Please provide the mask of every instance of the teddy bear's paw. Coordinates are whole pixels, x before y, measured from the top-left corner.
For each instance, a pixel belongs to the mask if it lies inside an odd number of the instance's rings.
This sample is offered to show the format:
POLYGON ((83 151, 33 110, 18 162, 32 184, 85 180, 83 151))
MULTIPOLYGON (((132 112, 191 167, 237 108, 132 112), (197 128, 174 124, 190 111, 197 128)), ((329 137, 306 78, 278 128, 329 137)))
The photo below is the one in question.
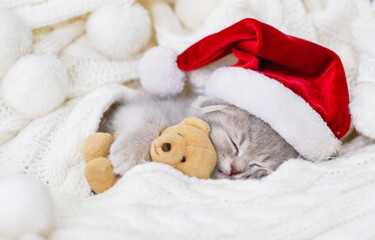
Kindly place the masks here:
POLYGON ((109 153, 109 148, 113 141, 113 137, 110 134, 106 133, 97 132, 88 136, 84 141, 82 145, 82 149, 81 149, 83 157, 86 162, 89 162, 94 159, 102 157, 107 157, 109 153))
POLYGON ((113 168, 111 163, 108 158, 100 157, 89 162, 86 166, 84 171, 84 175, 86 179, 86 180, 91 187, 95 193, 101 193, 107 190, 113 186, 116 182, 117 181, 117 177, 113 172, 113 168))

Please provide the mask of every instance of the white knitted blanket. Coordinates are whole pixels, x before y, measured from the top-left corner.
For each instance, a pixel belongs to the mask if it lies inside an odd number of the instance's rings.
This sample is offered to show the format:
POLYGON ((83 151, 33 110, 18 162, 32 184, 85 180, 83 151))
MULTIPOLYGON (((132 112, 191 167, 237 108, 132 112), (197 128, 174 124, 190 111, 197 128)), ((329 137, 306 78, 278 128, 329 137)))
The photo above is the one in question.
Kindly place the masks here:
MULTIPOLYGON (((56 110, 42 117, 34 119, 26 118, 6 104, 0 93, 0 177, 15 172, 25 172, 47 184, 54 199, 56 218, 55 228, 42 238, 52 239, 258 239, 375 239, 375 144, 371 138, 375 138, 375 36, 375 5, 366 0, 221 0, 205 14, 198 28, 188 30, 183 26, 190 19, 176 14, 172 7, 174 0, 138 0, 150 13, 154 30, 152 39, 146 48, 155 45, 168 46, 180 52, 196 41, 245 17, 253 17, 272 25, 289 34, 310 40, 336 51, 341 58, 346 71, 351 99, 351 110, 354 126, 362 135, 343 145, 338 157, 327 162, 313 163, 301 160, 288 160, 275 173, 260 181, 200 180, 188 177, 169 166, 156 163, 150 163, 138 166, 126 173, 113 188, 102 194, 93 195, 83 176, 84 162, 80 153, 80 146, 86 136, 96 131, 104 113, 112 103, 130 99, 141 92, 136 81, 138 77, 137 66, 141 52, 126 60, 111 60, 93 47, 84 31, 88 14, 103 5, 118 3, 125 5, 135 3, 129 0, 0 0, 0 8, 8 9, 21 17, 33 31, 33 52, 40 54, 56 54, 63 62, 69 74, 68 100, 56 110)), ((203 92, 206 78, 218 64, 213 65, 188 73, 190 89, 199 94, 203 92)), ((195 9, 186 8, 186 12, 194 19, 195 9)), ((204 1, 188 1, 197 4, 204 1)))

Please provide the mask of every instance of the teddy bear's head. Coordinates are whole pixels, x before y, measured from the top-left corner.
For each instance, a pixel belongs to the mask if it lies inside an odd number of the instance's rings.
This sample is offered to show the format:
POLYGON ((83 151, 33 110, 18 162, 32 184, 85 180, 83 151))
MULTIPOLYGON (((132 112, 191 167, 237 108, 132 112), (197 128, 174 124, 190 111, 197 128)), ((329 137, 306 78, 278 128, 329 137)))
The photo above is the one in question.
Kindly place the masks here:
POLYGON ((151 146, 151 156, 153 161, 165 163, 169 164, 189 176, 194 176, 200 178, 209 178, 215 167, 217 159, 215 150, 210 140, 209 136, 210 128, 208 124, 199 118, 187 118, 179 124, 170 127, 164 130, 158 138, 154 140, 151 146))

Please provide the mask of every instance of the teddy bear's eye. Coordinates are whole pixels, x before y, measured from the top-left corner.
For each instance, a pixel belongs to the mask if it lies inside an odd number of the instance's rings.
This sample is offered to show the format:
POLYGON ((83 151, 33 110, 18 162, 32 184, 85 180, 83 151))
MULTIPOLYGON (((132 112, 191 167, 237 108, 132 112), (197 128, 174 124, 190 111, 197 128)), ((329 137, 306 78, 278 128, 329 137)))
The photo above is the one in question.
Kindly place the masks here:
POLYGON ((181 162, 185 162, 186 161, 186 157, 184 156, 181 160, 181 162))
POLYGON ((171 144, 169 143, 163 143, 162 146, 162 151, 165 152, 169 152, 171 149, 171 144))

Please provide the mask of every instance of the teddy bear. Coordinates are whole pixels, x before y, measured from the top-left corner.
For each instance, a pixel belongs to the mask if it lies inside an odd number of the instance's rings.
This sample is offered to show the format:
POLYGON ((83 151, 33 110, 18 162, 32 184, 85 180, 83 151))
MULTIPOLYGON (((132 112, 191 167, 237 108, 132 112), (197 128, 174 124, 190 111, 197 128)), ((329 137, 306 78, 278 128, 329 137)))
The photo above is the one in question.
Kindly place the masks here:
MULTIPOLYGON (((184 120, 180 123, 166 129, 152 142, 150 153, 153 161, 171 165, 185 174, 192 177, 202 178, 206 179, 210 177, 216 165, 217 160, 215 150, 210 140, 209 136, 210 128, 208 124, 202 120, 198 118, 191 117, 184 120)), ((113 173, 113 169, 110 160, 108 159, 109 151, 111 145, 117 136, 117 131, 113 136, 107 133, 101 133, 97 132, 87 137, 83 143, 82 148, 82 155, 87 164, 84 170, 84 177, 95 193, 101 193, 112 187, 117 182, 118 176, 113 173)))
POLYGON ((198 118, 192 117, 185 119, 179 124, 170 127, 164 130, 160 135, 160 136, 153 141, 151 147, 151 157, 153 161, 164 163, 171 165, 185 174, 192 177, 202 178, 206 179, 210 177, 216 165, 217 159, 215 150, 209 138, 210 127, 206 122, 198 118))

